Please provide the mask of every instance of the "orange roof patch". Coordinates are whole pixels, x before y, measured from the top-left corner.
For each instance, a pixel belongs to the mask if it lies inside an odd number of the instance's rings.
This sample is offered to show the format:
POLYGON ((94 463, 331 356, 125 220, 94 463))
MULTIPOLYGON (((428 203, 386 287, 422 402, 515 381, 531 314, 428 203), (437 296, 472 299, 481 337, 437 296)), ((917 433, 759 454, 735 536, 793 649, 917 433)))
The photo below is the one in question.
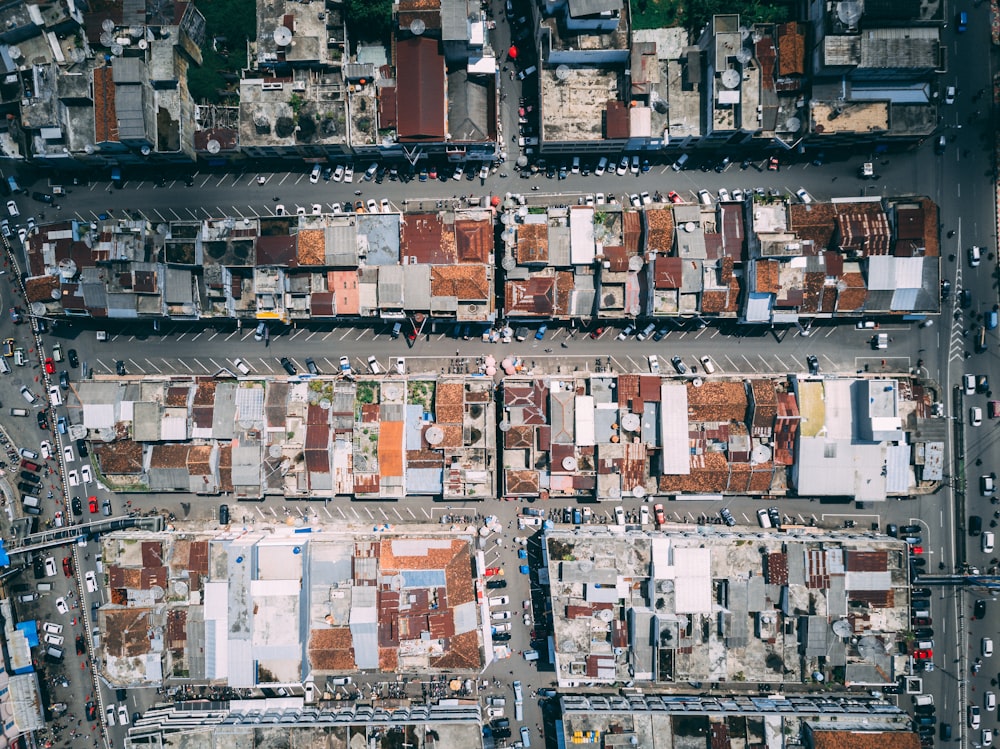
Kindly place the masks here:
POLYGON ((378 454, 380 475, 384 477, 399 477, 403 475, 403 422, 382 421, 380 425, 378 443, 378 454))
POLYGON ((325 232, 321 230, 309 229, 298 232, 297 255, 299 265, 325 265, 325 232))

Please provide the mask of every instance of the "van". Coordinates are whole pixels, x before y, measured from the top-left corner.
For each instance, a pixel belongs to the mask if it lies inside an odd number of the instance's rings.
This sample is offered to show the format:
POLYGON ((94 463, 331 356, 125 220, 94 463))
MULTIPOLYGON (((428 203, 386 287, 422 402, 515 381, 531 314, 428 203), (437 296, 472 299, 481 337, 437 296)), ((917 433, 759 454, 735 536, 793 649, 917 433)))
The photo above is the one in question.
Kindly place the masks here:
POLYGON ((923 640, 921 641, 917 641, 912 647, 912 649, 920 649, 922 650, 933 649, 934 645, 933 640, 923 640))
POLYGON ((672 165, 672 169, 676 172, 682 171, 685 167, 689 159, 689 154, 682 154, 672 165))
POLYGON ((524 659, 529 662, 533 661, 537 661, 539 658, 539 654, 537 650, 534 649, 524 650, 523 655, 524 659))
MULTIPOLYGON (((92 645, 94 650, 99 650, 101 645, 101 640, 100 631, 98 627, 94 627, 91 633, 92 641, 92 645)), ((96 600, 94 603, 97 604, 96 600)))
POLYGON ((523 700, 522 684, 521 684, 520 680, 516 680, 513 682, 513 686, 515 697, 515 702, 522 702, 523 700))
POLYGON ((594 172, 595 176, 603 176, 607 168, 608 163, 608 159, 605 157, 601 157, 594 172))
POLYGON ((38 596, 34 593, 26 593, 18 597, 18 601, 24 603, 28 603, 36 600, 38 596))
POLYGON ((47 658, 58 662, 63 660, 64 652, 63 648, 55 645, 50 644, 46 648, 45 654, 47 658))
POLYGON ((516 721, 523 721, 523 702, 519 700, 515 702, 515 717, 514 715, 516 721))
POLYGON ((234 365, 240 373, 244 375, 248 375, 251 373, 251 369, 243 359, 239 358, 234 360, 234 365))
POLYGON ((580 173, 580 156, 575 156, 572 160, 571 173, 576 174, 580 173))
POLYGON ((338 677, 333 677, 329 679, 329 683, 336 686, 342 686, 350 684, 352 681, 352 677, 348 676, 342 676, 338 677))
POLYGON ((15 416, 26 417, 28 414, 28 410, 24 408, 9 408, 10 415, 15 416))
POLYGON ((36 585, 36 588, 39 593, 47 593, 51 592, 52 588, 52 584, 47 582, 41 582, 36 585))
POLYGON ((927 609, 920 609, 911 611, 911 616, 915 618, 931 618, 931 612, 927 609))
POLYGON ((947 723, 940 723, 940 736, 941 740, 946 741, 950 741, 952 738, 952 728, 951 724, 947 723))
POLYGON ((531 747, 530 734, 530 729, 526 726, 521 726, 520 731, 521 741, 522 745, 525 749, 529 749, 531 747))
POLYGON ((922 694, 914 696, 913 700, 914 706, 927 706, 934 705, 934 698, 932 694, 922 694))
POLYGON ((490 705, 496 707, 505 707, 506 703, 506 699, 503 697, 494 697, 490 699, 490 705))
POLYGON ((390 334, 392 339, 397 339, 401 332, 402 327, 402 323, 397 321, 393 326, 390 334))
POLYGON ((997 328, 999 320, 998 319, 998 311, 995 309, 988 312, 985 316, 985 329, 990 330, 997 328))
POLYGON ((30 460, 38 460, 39 454, 35 451, 27 448, 23 448, 19 450, 20 457, 30 460))
POLYGON ((518 73, 519 80, 523 81, 529 76, 533 75, 537 73, 537 66, 533 65, 518 73))
POLYGON ((981 548, 984 553, 990 553, 994 550, 995 536, 992 531, 984 531, 981 537, 981 548))
POLYGON ((40 502, 39 498, 31 495, 25 495, 22 497, 22 501, 25 508, 34 507, 36 508, 40 506, 40 502))

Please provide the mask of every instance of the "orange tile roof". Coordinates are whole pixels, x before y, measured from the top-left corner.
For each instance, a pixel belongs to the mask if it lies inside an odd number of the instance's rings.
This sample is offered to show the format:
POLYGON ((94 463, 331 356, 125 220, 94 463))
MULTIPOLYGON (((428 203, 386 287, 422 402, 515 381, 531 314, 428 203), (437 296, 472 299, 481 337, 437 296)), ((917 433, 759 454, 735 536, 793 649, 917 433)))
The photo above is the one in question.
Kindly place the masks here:
POLYGON ((299 265, 325 265, 325 232, 321 230, 307 229, 299 231, 297 238, 297 257, 299 265))
POLYGON ((378 451, 379 469, 381 477, 399 477, 403 475, 403 422, 387 421, 381 421, 378 439, 378 451))
POLYGON ((355 315, 360 313, 360 304, 358 276, 357 271, 347 270, 343 271, 333 271, 327 274, 328 289, 335 295, 335 314, 340 315, 355 315))
POLYGON ((535 263, 542 263, 547 264, 549 259, 548 244, 548 228, 546 224, 524 224, 517 227, 517 261, 522 264, 535 263))
POLYGON ((919 749, 920 743, 918 735, 911 731, 887 731, 861 730, 857 731, 845 730, 810 730, 813 749, 919 749))
POLYGON ((96 67, 93 72, 95 130, 95 142, 99 144, 119 141, 118 125, 115 102, 116 94, 112 66, 96 67))
POLYGON ((668 209, 654 209, 646 211, 646 217, 648 230, 647 237, 647 249, 668 255, 672 250, 673 228, 673 212, 668 209))
POLYGON ((780 265, 778 261, 774 260, 758 260, 755 264, 756 292, 763 293, 777 294, 780 289, 779 281, 780 265))
POLYGON ((778 74, 782 76, 793 75, 803 75, 805 71, 805 37, 794 21, 786 24, 782 24, 777 27, 778 45, 778 74))
POLYGON ((448 424, 462 424, 464 412, 463 406, 464 402, 463 396, 464 388, 463 383, 449 382, 438 383, 435 395, 435 419, 439 425, 448 424))
POLYGON ((455 297, 460 300, 485 300, 489 298, 490 292, 489 276, 487 272, 487 266, 483 264, 469 264, 465 265, 432 266, 431 273, 431 294, 436 297, 455 297))

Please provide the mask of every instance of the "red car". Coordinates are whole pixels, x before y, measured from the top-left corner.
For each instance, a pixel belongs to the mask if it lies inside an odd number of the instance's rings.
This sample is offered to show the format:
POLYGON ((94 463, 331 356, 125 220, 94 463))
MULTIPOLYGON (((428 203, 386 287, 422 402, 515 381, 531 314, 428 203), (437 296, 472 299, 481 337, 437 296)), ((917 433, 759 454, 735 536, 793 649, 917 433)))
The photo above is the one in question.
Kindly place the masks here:
POLYGON ((914 626, 932 626, 932 617, 911 617, 911 624, 914 626))
POLYGON ((595 340, 599 339, 601 335, 603 335, 606 330, 606 327, 598 327, 592 331, 589 335, 591 339, 595 340))
POLYGON ((679 204, 684 202, 680 195, 674 191, 670 191, 668 194, 668 198, 671 202, 675 204, 679 204))
POLYGON ((72 562, 71 557, 63 557, 62 565, 64 573, 66 577, 72 577, 73 571, 72 566, 72 562))
POLYGON ((913 651, 913 655, 914 659, 919 660, 928 660, 932 659, 933 655, 932 649, 918 649, 913 651))
POLYGON ((485 576, 489 577, 497 575, 503 575, 503 570, 499 567, 488 567, 485 571, 485 576))
POLYGON ((50 375, 55 373, 55 368, 53 359, 51 357, 47 357, 44 362, 45 372, 50 375))
POLYGON ((924 552, 924 548, 918 545, 910 546, 910 554, 915 555, 922 555, 924 552))
POLYGON ((431 167, 429 171, 429 178, 433 180, 438 178, 438 173, 435 167, 431 167))
POLYGON ((773 156, 768 159, 767 169, 771 171, 779 171, 779 159, 775 156, 773 156))
POLYGON ((661 525, 665 524, 665 517, 663 505, 659 503, 654 505, 654 513, 655 521, 657 525, 661 525))
POLYGON ((96 496, 92 496, 88 498, 89 512, 92 514, 96 514, 98 511, 98 502, 96 496))

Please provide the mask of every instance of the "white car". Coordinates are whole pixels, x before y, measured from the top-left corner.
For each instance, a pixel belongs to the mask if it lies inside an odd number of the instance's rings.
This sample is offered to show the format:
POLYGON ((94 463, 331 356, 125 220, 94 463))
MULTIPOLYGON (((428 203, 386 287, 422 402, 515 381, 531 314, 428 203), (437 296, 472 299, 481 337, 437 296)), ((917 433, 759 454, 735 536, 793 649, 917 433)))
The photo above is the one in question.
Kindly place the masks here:
POLYGON ((315 164, 312 169, 310 173, 309 180, 311 184, 317 184, 321 176, 322 172, 322 168, 319 164, 315 164))
POLYGON ((698 191, 698 195, 700 200, 702 204, 707 205, 712 205, 712 201, 713 202, 711 193, 706 189, 703 188, 698 191))
POLYGON ((45 560, 44 565, 46 577, 53 577, 57 574, 57 570, 56 563, 54 557, 47 557, 45 560))
POLYGON ((75 457, 72 446, 67 446, 63 450, 63 455, 65 462, 70 463, 75 461, 75 457))
POLYGON ((718 191, 718 198, 720 202, 730 202, 731 198, 730 194, 726 188, 720 188, 718 191))
POLYGON ((648 360, 650 372, 654 374, 660 374, 660 366, 658 356, 654 354, 648 356, 648 360))
POLYGON ((257 184, 260 186, 266 185, 267 179, 264 175, 258 175, 256 179, 257 184))
POLYGON ((984 747, 990 747, 993 742, 993 732, 991 728, 987 728, 982 730, 981 737, 981 745, 984 747))
POLYGON ((335 169, 332 178, 334 182, 340 182, 343 180, 345 173, 345 167, 342 165, 338 165, 335 169))
POLYGON ((341 203, 338 202, 331 205, 331 212, 334 214, 340 214, 344 212, 342 208, 341 203))
POLYGON ((956 86, 947 86, 945 94, 945 104, 950 105, 954 104, 956 96, 956 86))
POLYGON ((61 406, 63 402, 62 395, 59 387, 56 385, 51 387, 47 390, 50 403, 53 407, 61 406))
POLYGON ((510 622, 500 623, 493 625, 493 630, 497 633, 510 631, 512 626, 510 622))
POLYGON ((700 358, 700 361, 704 370, 706 374, 713 374, 716 370, 714 364, 709 356, 705 355, 700 358))
POLYGON ((127 705, 123 703, 118 708, 118 713, 119 721, 120 725, 124 726, 129 724, 129 717, 127 709, 127 705))
POLYGON ((643 205, 649 205, 653 202, 649 192, 647 191, 642 191, 640 194, 640 198, 643 205))
POLYGON ((369 199, 366 204, 367 211, 372 214, 376 214, 379 213, 378 203, 373 199, 369 199))
POLYGON ((389 200, 385 198, 382 198, 379 203, 380 207, 380 211, 383 213, 387 213, 391 212, 391 206, 389 200))
POLYGON ((59 647, 63 645, 64 641, 64 637, 62 635, 46 634, 44 637, 44 641, 49 644, 59 647))
POLYGON ((339 363, 340 369, 342 374, 350 374, 352 370, 349 357, 344 355, 339 358, 339 363))
POLYGON ((488 604, 491 606, 504 606, 508 605, 510 601, 509 596, 496 596, 488 599, 488 604))
POLYGON ((807 204, 813 202, 813 198, 805 189, 800 187, 795 193, 802 203, 807 204))
POLYGON ((52 448, 51 444, 47 441, 43 440, 40 444, 40 452, 42 460, 49 460, 52 456, 52 448))
POLYGON ((353 164, 348 165, 344 168, 343 179, 343 183, 352 183, 353 181, 354 173, 353 164))
POLYGON ((510 611, 499 611, 491 613, 491 619, 499 621, 511 619, 512 615, 510 611))
POLYGON ((621 526, 625 526, 625 516, 623 508, 620 506, 615 506, 615 521, 617 525, 621 526))
POLYGON ((975 376, 971 374, 962 374, 962 380, 963 390, 965 395, 974 395, 976 391, 975 376))
POLYGON ((16 204, 15 200, 7 201, 6 206, 10 216, 15 217, 19 216, 19 211, 16 204))
POLYGON ((85 575, 85 581, 87 592, 91 593, 95 593, 98 587, 97 583, 96 574, 94 571, 88 571, 85 575))
POLYGON ((78 473, 76 470, 72 470, 67 473, 67 477, 70 487, 75 487, 80 485, 80 478, 78 473))
POLYGON ((649 523, 649 510, 646 505, 642 505, 640 509, 640 524, 645 525, 649 523))
POLYGON ((981 407, 970 407, 970 422, 971 426, 976 427, 981 426, 982 422, 982 411, 981 407))
POLYGON ((91 468, 89 464, 84 464, 80 470, 81 479, 83 484, 90 484, 93 480, 93 476, 91 468))
POLYGON ((381 366, 376 357, 373 355, 368 357, 367 362, 370 370, 372 374, 380 374, 384 372, 381 366))
POLYGON ((58 635, 62 633, 63 629, 63 625, 49 622, 43 623, 43 631, 48 634, 53 634, 58 635))
POLYGON ((981 648, 983 657, 991 657, 993 654, 994 648, 992 639, 989 637, 983 637, 981 643, 981 648))
POLYGON ((296 213, 298 216, 302 216, 306 215, 307 212, 305 207, 303 206, 297 206, 296 209, 296 213))
POLYGON ((311 214, 315 216, 321 215, 323 211, 321 204, 312 204, 311 209, 311 214))
POLYGON ((58 612, 63 615, 68 614, 69 608, 64 597, 58 597, 55 602, 56 607, 58 612))
POLYGON ((401 357, 398 357, 395 362, 395 368, 397 373, 404 376, 406 369, 406 365, 405 358, 401 357))
POLYGON ((106 710, 106 723, 108 727, 115 727, 115 705, 109 705, 106 710))
POLYGON ((275 208, 275 216, 283 216, 287 215, 287 213, 284 204, 278 204, 275 208))
POLYGON ((997 703, 996 693, 992 691, 986 691, 984 694, 984 709, 991 712, 996 709, 997 703))
POLYGON ((604 193, 598 192, 595 196, 596 205, 606 205, 606 198, 604 193))
POLYGON ((632 206, 637 208, 641 206, 641 200, 638 194, 633 193, 629 195, 629 201, 632 206))

